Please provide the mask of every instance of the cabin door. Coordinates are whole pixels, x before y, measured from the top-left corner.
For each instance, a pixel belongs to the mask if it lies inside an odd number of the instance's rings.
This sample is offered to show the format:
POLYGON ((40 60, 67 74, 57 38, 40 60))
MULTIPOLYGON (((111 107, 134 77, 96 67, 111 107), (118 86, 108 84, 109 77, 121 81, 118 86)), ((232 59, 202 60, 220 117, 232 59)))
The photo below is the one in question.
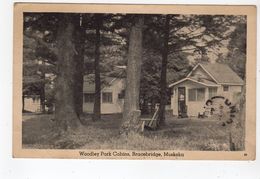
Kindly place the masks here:
POLYGON ((184 118, 182 117, 187 117, 187 113, 186 98, 186 91, 185 87, 178 87, 178 116, 184 118))

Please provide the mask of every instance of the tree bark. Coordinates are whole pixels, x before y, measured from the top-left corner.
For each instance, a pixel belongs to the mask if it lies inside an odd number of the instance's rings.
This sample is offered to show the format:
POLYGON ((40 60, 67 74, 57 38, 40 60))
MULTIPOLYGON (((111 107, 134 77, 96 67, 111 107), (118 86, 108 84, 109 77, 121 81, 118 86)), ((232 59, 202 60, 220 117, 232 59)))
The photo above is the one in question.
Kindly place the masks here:
POLYGON ((75 21, 74 19, 76 29, 75 30, 75 46, 77 53, 75 56, 76 70, 75 73, 75 82, 74 86, 75 90, 74 93, 75 105, 75 109, 78 116, 80 116, 83 112, 83 93, 84 73, 84 58, 85 44, 85 40, 86 36, 85 29, 82 24, 82 22, 83 20, 81 15, 80 14, 75 16, 75 21))
POLYGON ((41 112, 44 113, 46 112, 45 105, 45 86, 46 85, 42 84, 40 98, 41 112))
POLYGON ((84 74, 84 55, 83 57, 80 53, 75 60, 76 69, 77 69, 75 73, 75 81, 74 90, 75 108, 77 115, 80 116, 83 112, 83 92, 84 74))
POLYGON ((74 26, 72 22, 72 15, 66 14, 62 14, 60 20, 57 42, 58 51, 57 58, 58 56, 57 69, 56 93, 55 96, 55 119, 57 123, 57 127, 62 131, 66 131, 73 130, 77 128, 79 124, 79 120, 77 116, 75 108, 74 91, 75 78, 74 78, 76 67, 74 59, 75 55, 75 45, 73 41, 74 26))
POLYGON ((135 21, 131 28, 130 32, 129 45, 127 60, 127 69, 126 88, 124 104, 123 117, 123 121, 121 127, 121 133, 127 134, 130 131, 134 131, 138 130, 139 126, 140 111, 139 108, 139 94, 141 70, 142 52, 142 29, 144 21, 143 16, 136 16, 134 20, 135 21))
MULTIPOLYGON (((239 106, 239 112, 235 114, 237 115, 235 119, 231 124, 230 133, 230 150, 242 151, 245 150, 245 119, 246 93, 246 88, 245 85, 242 89, 240 101, 239 106)), ((246 80, 244 82, 246 85, 246 80)))
POLYGON ((25 112, 25 97, 26 96, 22 95, 22 112, 25 112))
POLYGON ((99 67, 100 59, 100 28, 102 21, 102 15, 98 14, 96 14, 95 17, 96 30, 95 45, 95 64, 94 62, 95 68, 95 95, 94 102, 93 117, 93 121, 95 121, 100 120, 101 116, 101 88, 100 71, 100 65, 99 67))
POLYGON ((166 15, 166 17, 164 27, 164 36, 162 54, 162 62, 161 71, 160 90, 160 100, 159 115, 158 124, 157 122, 158 127, 165 124, 165 106, 167 102, 167 68, 168 54, 168 50, 169 32, 169 27, 170 19, 169 15, 166 15))
POLYGON ((46 61, 42 60, 42 65, 43 67, 41 71, 41 78, 43 82, 41 83, 40 96, 41 112, 45 113, 46 112, 45 107, 45 62, 46 61))

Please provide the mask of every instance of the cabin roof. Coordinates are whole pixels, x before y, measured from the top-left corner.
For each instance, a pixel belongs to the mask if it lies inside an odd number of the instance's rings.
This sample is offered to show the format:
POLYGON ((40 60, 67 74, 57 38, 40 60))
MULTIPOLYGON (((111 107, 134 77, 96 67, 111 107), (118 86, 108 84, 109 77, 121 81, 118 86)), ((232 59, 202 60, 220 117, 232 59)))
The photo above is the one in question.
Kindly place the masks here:
MULTIPOLYGON (((89 93, 93 93, 95 92, 95 88, 94 77, 93 75, 86 75, 85 74, 84 79, 83 91, 89 93)), ((106 87, 111 86, 114 82, 115 81, 118 79, 123 79, 119 77, 114 77, 104 76, 106 77, 101 77, 101 90, 106 87)))
POLYGON ((200 63, 194 67, 187 77, 191 76, 191 75, 194 70, 200 66, 202 67, 205 72, 209 74, 216 83, 221 84, 232 84, 243 85, 243 81, 228 65, 219 63, 200 63))
POLYGON ((216 83, 205 79, 198 80, 193 78, 189 78, 187 77, 185 78, 184 78, 176 82, 169 85, 169 87, 172 87, 185 81, 191 81, 195 83, 196 83, 209 87, 216 87, 220 85, 216 83))
POLYGON ((229 66, 225 64, 215 63, 209 64, 211 63, 201 63, 197 64, 187 76, 187 77, 180 80, 176 82, 170 84, 169 87, 172 87, 184 81, 189 80, 194 82, 199 83, 206 86, 218 86, 222 84, 233 85, 243 85, 243 81, 229 66), (200 67, 212 78, 212 82, 211 80, 203 79, 198 79, 192 78, 192 76, 193 72, 199 67, 200 67))

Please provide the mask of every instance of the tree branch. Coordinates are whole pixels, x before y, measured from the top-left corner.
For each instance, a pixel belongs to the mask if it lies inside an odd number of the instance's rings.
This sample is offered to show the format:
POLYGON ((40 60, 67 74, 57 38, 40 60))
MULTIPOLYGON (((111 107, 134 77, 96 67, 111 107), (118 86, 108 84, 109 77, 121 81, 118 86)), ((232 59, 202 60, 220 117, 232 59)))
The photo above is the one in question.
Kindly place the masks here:
POLYGON ((32 38, 38 43, 46 48, 52 53, 53 53, 56 57, 58 53, 58 49, 54 47, 51 47, 52 45, 46 42, 42 39, 36 35, 34 35, 27 33, 25 33, 23 34, 29 38, 32 38))
MULTIPOLYGON (((189 35, 195 32, 200 29, 202 28, 200 27, 198 27, 194 30, 190 30, 189 28, 190 32, 189 32, 184 35, 189 35)), ((196 33, 194 36, 194 33, 192 37, 196 36, 196 33)), ((197 34, 198 34, 198 33, 197 32, 197 34)), ((200 32, 200 34, 201 34, 201 33, 200 32)))
MULTIPOLYGON (((177 52, 188 51, 192 50, 196 50, 198 48, 196 47, 192 48, 186 49, 181 49, 173 50, 172 53, 177 52)), ((203 47, 205 47, 204 45, 203 47)))

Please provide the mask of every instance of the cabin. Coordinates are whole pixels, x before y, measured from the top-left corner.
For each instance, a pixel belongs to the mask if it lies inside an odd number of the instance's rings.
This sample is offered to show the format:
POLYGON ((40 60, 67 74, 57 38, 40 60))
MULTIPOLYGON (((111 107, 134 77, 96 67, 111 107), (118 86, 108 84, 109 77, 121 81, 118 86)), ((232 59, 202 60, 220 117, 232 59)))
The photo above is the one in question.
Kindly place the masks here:
MULTIPOLYGON (((105 77, 100 81, 102 81, 101 90, 101 114, 105 114, 122 113, 123 109, 124 98, 125 86, 125 80, 124 78, 116 77, 105 77)), ((83 93, 83 112, 88 113, 93 113, 94 103, 95 88, 95 84, 93 80, 93 77, 92 79, 87 75, 84 76, 83 93)))
POLYGON ((195 116, 199 116, 199 114, 205 110, 205 104, 207 100, 215 96, 222 96, 224 97, 234 104, 238 102, 241 96, 242 88, 244 83, 242 79, 226 64, 214 63, 198 63, 186 77, 169 85, 171 92, 171 109, 173 110, 173 114, 180 117, 195 116))
POLYGON ((26 112, 37 113, 41 112, 40 95, 24 95, 23 98, 23 112, 26 112))

